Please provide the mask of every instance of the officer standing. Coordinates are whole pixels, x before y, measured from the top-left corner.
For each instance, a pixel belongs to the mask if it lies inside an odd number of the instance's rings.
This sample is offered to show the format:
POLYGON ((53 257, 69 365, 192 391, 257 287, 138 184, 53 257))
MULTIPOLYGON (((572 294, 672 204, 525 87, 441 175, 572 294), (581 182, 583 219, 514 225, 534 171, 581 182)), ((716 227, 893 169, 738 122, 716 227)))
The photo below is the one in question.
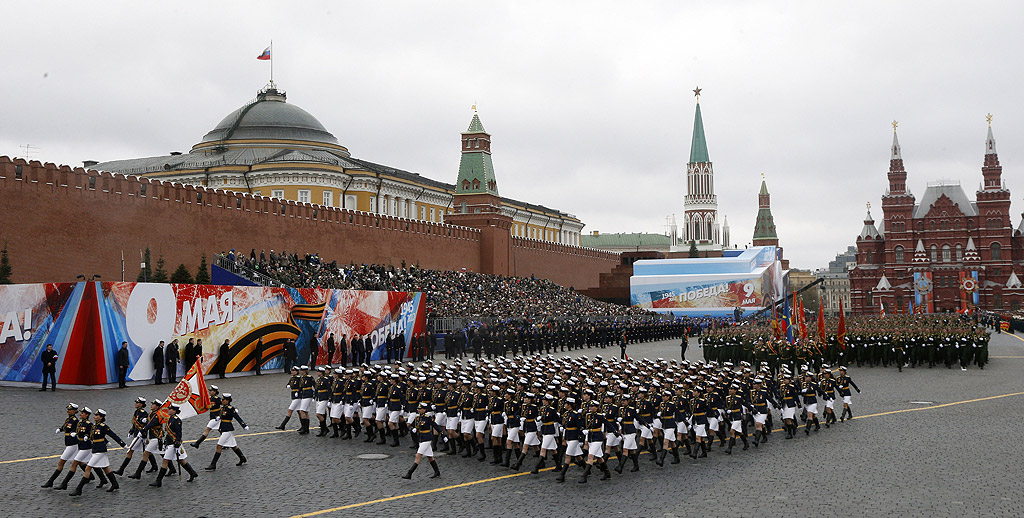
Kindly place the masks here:
POLYGON ((58 355, 54 350, 52 344, 47 344, 46 348, 41 354, 40 359, 42 366, 42 372, 43 378, 41 391, 46 391, 46 387, 48 376, 51 382, 51 391, 55 391, 56 383, 56 379, 55 374, 58 355))
POLYGON ((168 383, 176 383, 177 368, 179 357, 179 350, 176 338, 168 345, 164 354, 165 358, 165 364, 167 372, 168 383))
POLYGON ((164 359, 164 354, 165 350, 164 341, 160 340, 158 345, 154 350, 152 354, 152 361, 155 371, 155 384, 159 385, 163 383, 164 359))
POLYGON ((126 378, 129 366, 130 366, 130 359, 126 341, 123 341, 120 348, 117 353, 118 382, 119 388, 126 388, 126 378))

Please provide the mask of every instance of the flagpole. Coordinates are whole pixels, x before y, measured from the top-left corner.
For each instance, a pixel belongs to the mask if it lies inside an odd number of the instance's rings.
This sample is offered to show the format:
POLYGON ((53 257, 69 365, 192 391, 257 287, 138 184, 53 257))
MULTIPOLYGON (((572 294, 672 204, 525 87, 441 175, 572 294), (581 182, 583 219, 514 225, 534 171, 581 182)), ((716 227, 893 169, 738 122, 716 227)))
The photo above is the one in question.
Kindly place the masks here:
POLYGON ((273 62, 274 58, 273 45, 272 39, 270 42, 270 82, 272 86, 273 84, 273 62))

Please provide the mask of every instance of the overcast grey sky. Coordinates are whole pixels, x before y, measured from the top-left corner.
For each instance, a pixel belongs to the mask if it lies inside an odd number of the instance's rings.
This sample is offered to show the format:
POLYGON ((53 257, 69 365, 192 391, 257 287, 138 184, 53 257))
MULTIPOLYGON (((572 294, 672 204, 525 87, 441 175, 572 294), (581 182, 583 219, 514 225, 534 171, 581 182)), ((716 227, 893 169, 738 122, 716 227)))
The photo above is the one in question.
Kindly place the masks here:
POLYGON ((693 87, 702 87, 702 110, 721 212, 728 216, 734 243, 751 241, 761 172, 767 175, 779 237, 794 268, 819 268, 856 239, 868 200, 876 210, 885 187, 893 120, 897 118, 910 189, 920 197, 928 180, 959 179, 972 200, 980 179, 986 129, 985 114, 991 112, 1005 178, 1013 193, 1013 225, 1020 223, 1024 129, 1020 59, 1024 2, 901 2, 477 2, 106 2, 102 3, 24 2, 7 5, 0 55, 2 69, 0 155, 23 156, 25 143, 35 146, 34 159, 77 166, 87 159, 104 161, 186 151, 227 114, 247 102, 268 81, 269 65, 255 59, 273 37, 275 79, 290 101, 313 114, 356 156, 453 183, 459 163, 459 133, 468 126, 474 101, 493 140, 494 161, 502 195, 575 213, 587 224, 585 232, 663 232, 666 215, 681 214, 694 111, 693 87))

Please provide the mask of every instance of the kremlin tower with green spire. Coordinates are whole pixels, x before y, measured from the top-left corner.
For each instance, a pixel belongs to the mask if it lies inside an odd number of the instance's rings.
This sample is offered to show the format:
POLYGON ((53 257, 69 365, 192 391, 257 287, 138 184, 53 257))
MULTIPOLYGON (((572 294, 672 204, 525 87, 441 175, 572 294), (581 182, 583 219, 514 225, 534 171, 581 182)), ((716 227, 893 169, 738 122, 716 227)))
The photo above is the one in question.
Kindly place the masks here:
POLYGON ((699 101, 701 88, 697 88, 693 90, 697 99, 689 161, 687 165, 687 193, 684 199, 683 236, 682 248, 688 248, 694 244, 699 251, 722 250, 722 234, 718 218, 717 197, 714 190, 714 176, 712 164, 709 157, 699 101))

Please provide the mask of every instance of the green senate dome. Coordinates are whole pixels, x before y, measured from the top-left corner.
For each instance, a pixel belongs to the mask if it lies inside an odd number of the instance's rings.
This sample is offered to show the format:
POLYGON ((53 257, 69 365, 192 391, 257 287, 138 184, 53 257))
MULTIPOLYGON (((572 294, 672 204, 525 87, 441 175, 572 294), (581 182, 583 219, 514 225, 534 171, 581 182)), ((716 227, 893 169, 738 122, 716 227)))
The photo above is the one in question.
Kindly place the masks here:
POLYGON ((287 103, 285 93, 271 87, 261 91, 254 100, 229 114, 222 120, 194 146, 192 150, 240 145, 271 146, 286 141, 297 144, 305 143, 311 147, 327 147, 336 151, 344 150, 334 135, 327 131, 317 118, 297 106, 287 103))

